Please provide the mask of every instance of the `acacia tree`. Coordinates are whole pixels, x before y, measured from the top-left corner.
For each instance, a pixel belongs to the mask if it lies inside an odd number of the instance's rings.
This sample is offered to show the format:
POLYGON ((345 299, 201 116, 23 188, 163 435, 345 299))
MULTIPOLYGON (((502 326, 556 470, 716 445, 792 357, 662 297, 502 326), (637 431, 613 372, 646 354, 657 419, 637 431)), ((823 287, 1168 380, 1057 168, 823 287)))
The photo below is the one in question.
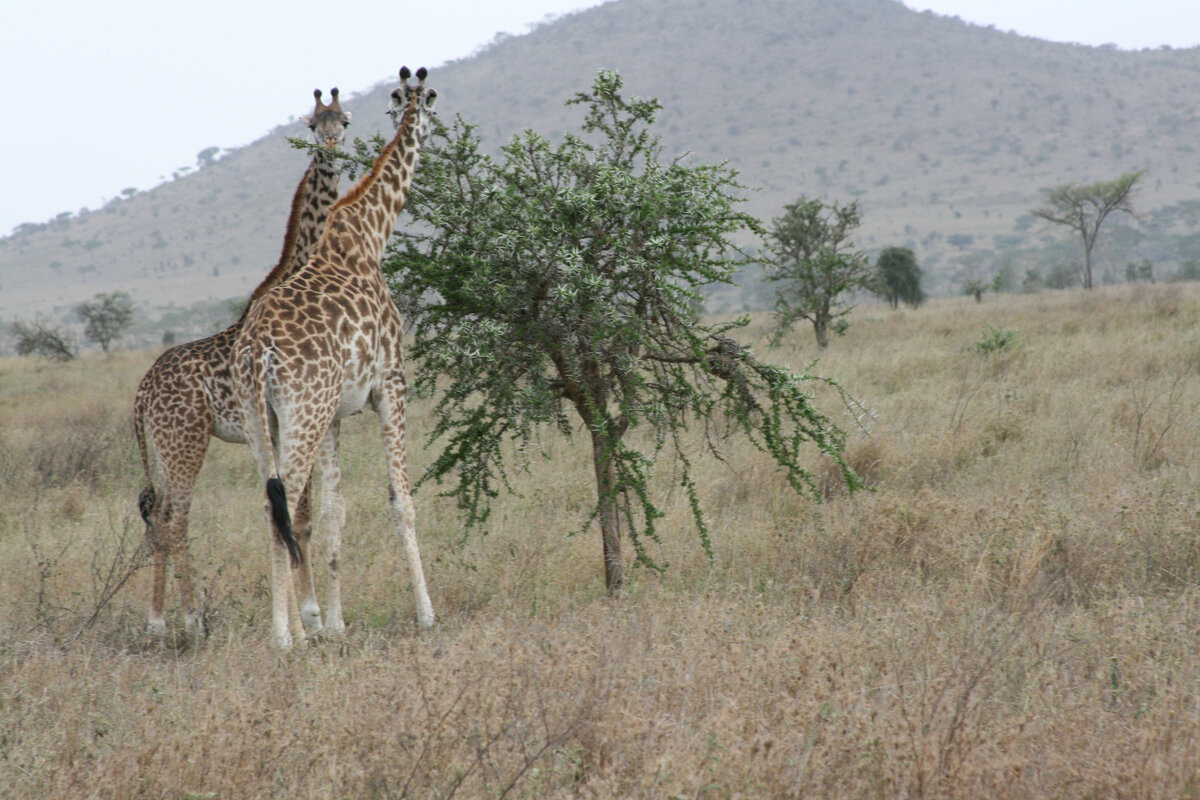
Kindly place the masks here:
POLYGON ((973 277, 964 282, 962 289, 964 295, 973 296, 977 303, 981 303, 983 294, 987 290, 988 286, 981 278, 973 277))
POLYGON ((84 334, 86 338, 99 344, 103 351, 107 353, 112 342, 118 339, 132 323, 134 307, 130 297, 126 292, 97 293, 93 299, 76 306, 75 310, 86 322, 84 334))
POLYGON ((38 319, 30 323, 19 321, 11 322, 10 329, 18 355, 24 356, 34 354, 56 361, 65 362, 76 358, 76 350, 72 334, 38 319))
POLYGON ((546 426, 569 436, 579 420, 590 437, 597 501, 589 520, 599 523, 607 589, 612 593, 623 585, 622 525, 628 530, 637 563, 658 569, 646 548, 662 515, 651 494, 650 479, 656 456, 670 451, 704 548, 711 556, 710 540, 684 436, 689 421, 739 430, 777 462, 795 489, 817 497, 817 486, 802 460, 809 447, 830 457, 853 488, 859 480, 843 463, 844 434, 814 404, 809 385, 834 383, 760 362, 729 335, 748 323, 746 319, 706 325, 693 313, 705 285, 730 282, 738 264, 728 234, 758 225, 738 209, 736 173, 726 167, 662 159, 662 147, 649 130, 660 107, 654 100, 625 99, 618 74, 602 70, 590 89, 567 102, 585 109, 581 135, 567 134, 557 146, 530 130, 507 143, 495 159, 482 153, 473 127, 458 119, 451 130, 427 141, 406 209, 418 224, 394 236, 383 266, 413 328, 412 354, 420 363, 415 389, 435 396, 435 421, 430 443, 443 442, 442 450, 421 481, 450 482, 444 493, 456 498, 470 525, 486 521, 490 500, 509 483, 505 452, 525 453, 546 426), (628 436, 638 427, 650 428, 651 436, 628 436))
POLYGON ((785 206, 783 215, 773 220, 767 236, 766 280, 783 284, 775 291, 776 342, 801 318, 812 322, 818 346, 823 349, 829 344, 829 330, 840 335, 849 327, 845 318, 854 307, 848 303, 850 292, 870 286, 871 274, 866 255, 855 248, 849 236, 862 222, 857 200, 843 206, 835 202, 826 207, 820 200, 800 198, 797 202, 785 206))
POLYGON ((1102 181, 1088 185, 1069 183, 1047 190, 1047 204, 1031 211, 1033 215, 1052 223, 1066 226, 1080 234, 1084 249, 1084 261, 1080 272, 1084 289, 1093 289, 1093 251, 1101 226, 1110 213, 1121 212, 1133 215, 1132 197, 1138 182, 1146 170, 1141 171, 1126 173, 1111 181, 1102 181))
POLYGON ((903 302, 915 308, 925 301, 926 294, 921 284, 922 272, 911 249, 902 247, 889 247, 881 251, 876 263, 876 291, 885 297, 893 309, 898 308, 899 303, 903 302))

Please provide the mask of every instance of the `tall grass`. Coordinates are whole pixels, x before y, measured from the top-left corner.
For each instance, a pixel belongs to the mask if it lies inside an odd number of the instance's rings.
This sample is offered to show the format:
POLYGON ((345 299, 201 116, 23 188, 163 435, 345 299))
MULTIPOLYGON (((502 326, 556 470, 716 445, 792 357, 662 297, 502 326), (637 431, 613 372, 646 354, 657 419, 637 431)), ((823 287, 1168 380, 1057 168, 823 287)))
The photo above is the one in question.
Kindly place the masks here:
MULTIPOLYGON (((133 390, 154 354, 126 353, 64 365, 0 360, 0 797, 160 798, 335 797, 999 797, 1196 796, 1200 791, 1200 543, 1196 534, 1200 380, 1200 286, 1178 285, 932 302, 916 312, 860 307, 848 334, 822 353, 817 371, 840 380, 871 412, 850 442, 849 459, 874 490, 849 497, 827 473, 822 506, 800 499, 760 455, 733 440, 699 471, 716 550, 710 564, 688 526, 687 498, 672 486, 670 463, 658 464, 664 510, 661 576, 637 570, 624 597, 605 598, 597 533, 578 530, 591 502, 585 443, 553 439, 516 484, 521 496, 501 498, 486 536, 464 537, 450 504, 428 486, 417 494, 418 528, 440 625, 428 634, 416 629, 405 567, 387 515, 383 460, 372 415, 346 421, 344 455, 349 514, 342 561, 348 633, 279 655, 269 645, 267 537, 258 482, 245 448, 213 443, 193 507, 192 551, 207 600, 211 637, 199 646, 149 641, 142 633, 149 580, 135 503, 141 479, 127 424, 133 390)), ((418 399, 410 411, 412 472, 428 464, 426 407, 418 399)), ((805 330, 769 356, 800 368, 817 355, 805 330)))

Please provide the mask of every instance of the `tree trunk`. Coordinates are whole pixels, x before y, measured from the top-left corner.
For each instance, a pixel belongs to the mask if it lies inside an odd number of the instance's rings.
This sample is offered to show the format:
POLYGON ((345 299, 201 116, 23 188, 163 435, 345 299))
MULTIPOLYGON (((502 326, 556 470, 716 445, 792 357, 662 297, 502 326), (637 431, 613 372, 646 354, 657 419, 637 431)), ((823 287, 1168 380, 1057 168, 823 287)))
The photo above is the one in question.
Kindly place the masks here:
POLYGON ((606 589, 610 595, 619 591, 624 585, 624 574, 621 547, 620 521, 615 493, 617 479, 615 466, 611 456, 613 448, 611 443, 606 440, 601 432, 592 430, 593 456, 599 502, 598 507, 598 518, 601 529, 606 589))
POLYGON ((1092 249, 1095 239, 1094 235, 1089 239, 1086 230, 1083 234, 1085 256, 1085 260, 1083 280, 1083 285, 1084 289, 1093 289, 1092 261, 1092 249))
POLYGON ((817 343, 819 348, 823 349, 827 347, 829 342, 828 325, 824 320, 814 320, 813 324, 817 343))

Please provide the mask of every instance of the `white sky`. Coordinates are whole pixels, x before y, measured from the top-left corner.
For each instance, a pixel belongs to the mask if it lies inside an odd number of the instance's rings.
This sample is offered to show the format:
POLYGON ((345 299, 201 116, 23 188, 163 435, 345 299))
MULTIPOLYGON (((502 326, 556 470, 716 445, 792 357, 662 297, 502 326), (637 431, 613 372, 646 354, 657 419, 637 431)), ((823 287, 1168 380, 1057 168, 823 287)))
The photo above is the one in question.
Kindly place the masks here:
MULTIPOLYGON (((0 198, 0 237, 22 222, 42 222, 61 212, 97 207, 127 187, 150 188, 182 166, 194 167, 197 153, 208 146, 231 148, 247 144, 289 119, 311 111, 311 89, 338 86, 346 96, 393 77, 400 65, 431 67, 468 55, 500 33, 521 34, 548 17, 600 4, 598 0, 365 0, 269 2, 218 0, 186 4, 163 0, 13 0, 0 13, 0 74, 6 96, 0 122, 9 149, 0 198)), ((1047 39, 1131 48, 1200 45, 1200 0, 905 0, 906 6, 1047 39)))
POLYGON ((1094 45, 1115 44, 1122 49, 1156 48, 1165 45, 1183 49, 1200 44, 1200 0, 903 0, 905 6, 918 11, 930 10, 939 15, 957 16, 965 21, 982 25, 994 25, 999 31, 1011 31, 1052 41, 1094 45))

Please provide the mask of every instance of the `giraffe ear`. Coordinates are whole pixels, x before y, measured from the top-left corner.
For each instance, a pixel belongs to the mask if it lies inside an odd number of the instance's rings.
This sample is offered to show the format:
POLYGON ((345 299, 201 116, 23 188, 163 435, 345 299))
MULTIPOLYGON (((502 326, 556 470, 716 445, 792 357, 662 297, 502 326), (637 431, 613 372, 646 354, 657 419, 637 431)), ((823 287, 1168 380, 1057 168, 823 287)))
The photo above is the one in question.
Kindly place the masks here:
POLYGON ((431 89, 426 93, 425 106, 427 110, 431 110, 435 105, 438 95, 436 90, 431 89))
POLYGON ((314 117, 308 116, 302 116, 299 118, 307 127, 312 127, 313 123, 314 117))
POLYGON ((352 116, 352 112, 348 111, 344 111, 342 114, 343 119, 343 123, 347 125, 350 123, 352 116))

